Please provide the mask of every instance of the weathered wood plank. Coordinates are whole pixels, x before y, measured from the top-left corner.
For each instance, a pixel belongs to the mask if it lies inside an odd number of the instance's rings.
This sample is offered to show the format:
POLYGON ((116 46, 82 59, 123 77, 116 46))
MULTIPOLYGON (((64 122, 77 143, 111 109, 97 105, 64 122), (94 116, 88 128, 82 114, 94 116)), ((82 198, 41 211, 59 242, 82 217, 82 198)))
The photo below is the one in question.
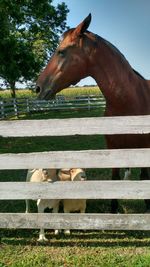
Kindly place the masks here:
POLYGON ((13 199, 48 199, 117 199, 150 199, 150 181, 144 180, 146 181, 99 181, 65 182, 43 183, 17 182, 0 182, 0 200, 6 199, 4 200, 13 199))
POLYGON ((8 214, 4 213, 0 213, 0 228, 19 228, 23 229, 25 228, 36 229, 40 228, 51 229, 75 229, 108 230, 150 230, 150 214, 92 214, 54 214, 46 213, 38 214, 10 213, 8 214))
POLYGON ((120 168, 127 167, 150 167, 150 148, 145 149, 131 149, 95 150, 71 151, 64 151, 44 152, 30 153, 8 154, 0 154, 0 169, 22 169, 43 168, 73 168, 71 167, 78 168, 109 168, 122 167, 120 168))
POLYGON ((76 118, 66 119, 36 120, 31 120, 9 121, 0 121, 0 136, 6 137, 10 137, 39 136, 63 136, 79 134, 81 135, 104 134, 123 134, 134 133, 132 134, 144 133, 142 134, 150 133, 150 115, 144 115, 146 116, 110 117, 88 118, 82 118, 78 119, 76 118))

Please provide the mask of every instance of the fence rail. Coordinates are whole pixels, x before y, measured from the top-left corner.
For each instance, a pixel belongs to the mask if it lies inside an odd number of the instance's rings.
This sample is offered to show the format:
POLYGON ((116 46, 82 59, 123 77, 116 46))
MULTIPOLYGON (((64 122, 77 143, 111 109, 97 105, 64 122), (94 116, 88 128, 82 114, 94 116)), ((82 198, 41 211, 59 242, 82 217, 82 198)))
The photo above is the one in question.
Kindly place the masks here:
POLYGON ((75 229, 98 230, 150 230, 150 214, 92 214, 53 214, 48 214, 44 213, 40 214, 24 214, 20 213, 12 214, 14 213, 2 214, 0 212, 0 228, 18 228, 22 229, 26 228, 31 229, 41 228, 50 229, 75 229))
MULTIPOLYGON (((83 198, 88 199, 150 199, 150 181, 88 181, 86 182, 66 182, 44 183, 4 182, 0 182, 0 200, 33 198, 71 199, 83 198)), ((0 169, 48 168, 64 168, 77 167, 96 168, 129 167, 150 167, 150 148, 140 148, 142 149, 94 150, 72 151, 54 151, 35 153, 3 154, 0 155, 0 169)), ((145 134, 147 138, 150 138, 150 116, 140 116, 134 117, 95 118, 56 120, 34 121, 0 121, 0 128, 1 130, 0 135, 5 136, 43 136, 48 135, 53 136, 83 134, 141 134, 145 134), (41 125, 43 125, 42 131, 40 131, 41 125)), ((0 213, 0 228, 39 228, 41 227, 53 229, 81 229, 138 230, 150 230, 150 214, 85 214, 42 214, 0 213)))
POLYGON ((96 96, 92 95, 86 96, 80 96, 72 98, 70 97, 66 97, 59 95, 58 95, 55 100, 39 100, 31 98, 28 99, 26 98, 6 99, 0 100, 0 119, 4 119, 5 118, 14 116, 18 116, 25 113, 36 112, 41 112, 50 110, 54 110, 83 109, 88 109, 88 110, 101 107, 102 108, 106 107, 105 106, 105 101, 103 96, 102 95, 96 96))
POLYGON ((1 187, 1 191, 0 200, 5 199, 9 200, 26 199, 59 199, 112 199, 141 199, 150 198, 150 181, 97 181, 99 180, 94 181, 90 180, 91 181, 71 182, 67 182, 41 183, 19 182, 0 182, 1 187))
POLYGON ((55 169, 64 168, 73 168, 71 167, 78 168, 114 168, 121 167, 119 168, 134 167, 149 167, 150 161, 150 148, 145 149, 124 149, 102 150, 94 150, 72 151, 60 151, 40 152, 28 153, 10 154, 12 153, 6 154, 0 154, 0 169, 24 169, 45 168, 57 168, 55 169))
POLYGON ((132 116, 128 117, 124 116, 122 117, 112 117, 86 118, 82 118, 60 119, 34 120, 5 121, 0 121, 0 136, 7 137, 16 137, 39 136, 64 136, 80 134, 81 135, 107 134, 148 134, 150 131, 150 115, 146 115, 144 116, 132 116))

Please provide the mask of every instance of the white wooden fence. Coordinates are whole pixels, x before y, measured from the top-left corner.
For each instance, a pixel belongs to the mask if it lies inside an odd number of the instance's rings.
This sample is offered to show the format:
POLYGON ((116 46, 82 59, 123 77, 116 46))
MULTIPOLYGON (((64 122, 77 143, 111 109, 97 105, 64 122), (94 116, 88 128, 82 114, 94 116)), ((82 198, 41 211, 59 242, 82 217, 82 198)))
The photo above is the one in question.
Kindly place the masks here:
POLYGON ((0 100, 0 119, 2 119, 14 116, 18 116, 25 113, 36 112, 41 112, 51 110, 65 110, 78 109, 78 110, 82 109, 86 109, 90 110, 96 108, 100 108, 98 107, 104 108, 105 106, 105 100, 103 96, 101 95, 97 96, 93 95, 88 95, 90 96, 83 95, 72 98, 71 97, 67 97, 67 98, 62 95, 58 95, 55 100, 39 100, 31 98, 26 98, 6 99, 0 100))
MULTIPOLYGON (((110 199, 150 199, 150 181, 144 181, 101 181, 69 182, 39 183, 15 182, 0 182, 0 200, 39 199, 110 199)), ((150 148, 143 149, 101 150, 67 151, 53 151, 36 153, 0 154, 0 169, 17 169, 40 168, 69 168, 73 167, 92 168, 133 167, 150 167, 150 148)), ((0 121, 0 135, 4 137, 12 136, 16 137, 29 136, 63 136, 79 134, 81 135, 102 134, 150 134, 150 116, 131 116, 129 117, 115 117, 76 119, 60 119, 32 121, 0 121)), ((80 214, 51 214, 47 213, 43 214, 31 213, 32 214, 18 213, 0 213, 0 228, 38 228, 42 227, 46 229, 82 229, 137 230, 150 230, 150 214, 80 214)))

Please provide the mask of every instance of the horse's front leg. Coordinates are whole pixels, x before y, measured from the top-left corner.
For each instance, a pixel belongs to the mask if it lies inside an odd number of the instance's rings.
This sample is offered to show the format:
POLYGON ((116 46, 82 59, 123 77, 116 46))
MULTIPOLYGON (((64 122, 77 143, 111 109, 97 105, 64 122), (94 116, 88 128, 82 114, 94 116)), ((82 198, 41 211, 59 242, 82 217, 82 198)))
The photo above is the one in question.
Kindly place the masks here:
MULTIPOLYGON (((141 168, 140 179, 141 180, 150 180, 150 172, 149 174, 150 168, 141 168)), ((145 200, 146 212, 150 212, 150 199, 145 199, 144 202, 145 200)))
MULTIPOLYGON (((116 199, 112 199, 111 202, 111 213, 117 213, 118 211, 118 200, 116 199)), ((112 180, 120 180, 120 169, 119 168, 116 168, 112 169, 112 180)))

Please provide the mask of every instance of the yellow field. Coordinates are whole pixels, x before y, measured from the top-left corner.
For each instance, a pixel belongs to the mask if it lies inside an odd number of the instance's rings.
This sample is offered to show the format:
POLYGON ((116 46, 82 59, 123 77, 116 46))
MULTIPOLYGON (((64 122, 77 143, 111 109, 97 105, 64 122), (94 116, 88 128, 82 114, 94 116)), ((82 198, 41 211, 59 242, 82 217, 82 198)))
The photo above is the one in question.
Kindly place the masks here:
POLYGON ((70 96, 85 95, 99 95, 101 93, 98 87, 97 86, 95 87, 71 87, 63 90, 58 94, 62 94, 66 96, 70 96))
MULTIPOLYGON (((71 87, 66 89, 65 89, 60 92, 59 94, 72 97, 70 96, 85 95, 99 95, 100 93, 100 91, 98 87, 71 87)), ((36 97, 36 93, 31 90, 26 89, 22 89, 18 90, 17 88, 16 92, 16 96, 20 98, 29 97, 36 97)), ((10 98, 11 96, 10 90, 1 90, 0 93, 0 98, 10 98)))
MULTIPOLYGON (((27 97, 33 97, 37 95, 31 90, 25 89, 17 89, 16 92, 16 97, 22 98, 27 97)), ((11 94, 10 90, 0 90, 0 98, 11 98, 11 94)))

